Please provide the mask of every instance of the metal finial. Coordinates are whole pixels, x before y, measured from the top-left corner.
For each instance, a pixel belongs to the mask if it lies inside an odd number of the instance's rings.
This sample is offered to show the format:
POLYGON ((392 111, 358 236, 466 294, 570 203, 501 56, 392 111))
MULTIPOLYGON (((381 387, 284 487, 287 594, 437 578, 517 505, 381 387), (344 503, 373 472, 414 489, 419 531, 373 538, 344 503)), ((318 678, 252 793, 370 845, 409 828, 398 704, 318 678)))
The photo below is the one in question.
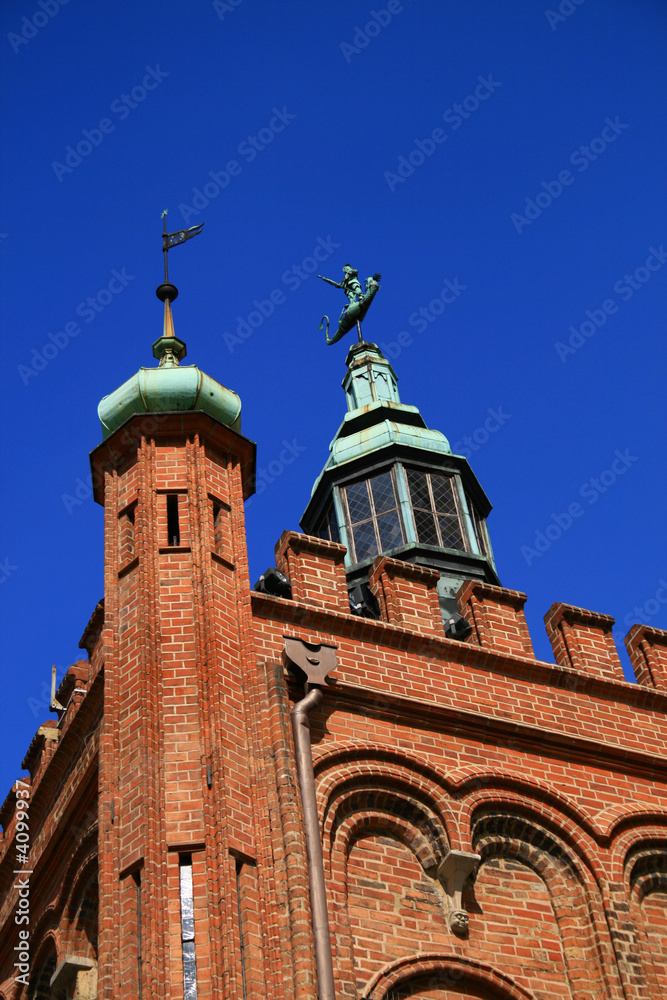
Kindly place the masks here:
POLYGON ((178 295, 178 288, 169 282, 168 273, 168 251, 172 248, 199 234, 203 227, 203 223, 188 229, 167 234, 166 223, 167 208, 160 214, 163 221, 163 231, 162 235, 163 245, 165 280, 156 290, 156 295, 165 304, 163 335, 153 344, 153 354, 159 361, 160 367, 173 367, 178 365, 186 353, 186 345, 175 336, 171 308, 171 304, 178 295))

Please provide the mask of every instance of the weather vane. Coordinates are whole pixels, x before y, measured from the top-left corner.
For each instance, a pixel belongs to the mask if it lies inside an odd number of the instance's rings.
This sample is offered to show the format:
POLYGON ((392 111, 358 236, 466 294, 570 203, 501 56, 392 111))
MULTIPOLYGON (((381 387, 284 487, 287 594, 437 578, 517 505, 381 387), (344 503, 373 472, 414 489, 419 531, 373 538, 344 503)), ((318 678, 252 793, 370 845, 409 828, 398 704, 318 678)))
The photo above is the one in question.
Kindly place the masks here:
POLYGON ((167 233, 166 228, 166 215, 169 213, 167 208, 161 214, 163 221, 163 235, 162 233, 165 274, 165 284, 169 284, 168 271, 168 250, 199 234, 203 228, 204 222, 197 225, 186 230, 183 230, 172 233, 167 233))
POLYGON ((359 339, 363 343, 361 324, 380 286, 378 282, 381 278, 381 274, 377 273, 365 280, 365 290, 363 290, 358 277, 358 270, 353 268, 350 264, 346 264, 343 268, 344 277, 340 283, 320 275, 318 277, 337 288, 342 288, 348 299, 348 303, 343 309, 339 317, 338 328, 335 334, 329 339, 329 316, 323 315, 319 329, 322 330, 326 319, 325 339, 327 344, 334 344, 356 325, 359 339))

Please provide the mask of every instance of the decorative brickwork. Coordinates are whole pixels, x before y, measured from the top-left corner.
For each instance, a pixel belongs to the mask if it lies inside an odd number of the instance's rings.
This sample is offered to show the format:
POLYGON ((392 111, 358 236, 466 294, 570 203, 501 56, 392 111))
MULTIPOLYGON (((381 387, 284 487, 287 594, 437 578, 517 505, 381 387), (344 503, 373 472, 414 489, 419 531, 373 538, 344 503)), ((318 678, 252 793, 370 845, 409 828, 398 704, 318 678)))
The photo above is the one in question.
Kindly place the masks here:
POLYGON ((30 971, 27 984, 15 981, 19 894, 15 872, 21 811, 15 785, 0 809, 0 1000, 67 996, 156 1000, 184 998, 184 978, 203 1000, 314 1000, 318 993, 304 820, 289 713, 305 693, 302 673, 292 670, 283 653, 286 637, 336 646, 336 663, 309 722, 337 1000, 552 1000, 654 1000, 667 992, 667 632, 635 625, 627 640, 639 685, 624 682, 608 617, 557 603, 546 618, 556 663, 537 662, 523 612, 526 595, 476 580, 462 584, 457 603, 473 630, 465 643, 444 634, 433 569, 378 555, 369 574, 381 619, 364 619, 351 614, 342 545, 286 531, 276 547, 277 566, 291 580, 291 600, 250 592, 243 505, 252 488, 254 451, 251 442, 202 413, 133 417, 93 453, 97 499, 105 506, 105 593, 80 640, 89 658, 72 665, 56 694, 64 709, 40 726, 24 757, 30 829, 30 971), (451 872, 457 858, 463 859, 459 883, 451 872))

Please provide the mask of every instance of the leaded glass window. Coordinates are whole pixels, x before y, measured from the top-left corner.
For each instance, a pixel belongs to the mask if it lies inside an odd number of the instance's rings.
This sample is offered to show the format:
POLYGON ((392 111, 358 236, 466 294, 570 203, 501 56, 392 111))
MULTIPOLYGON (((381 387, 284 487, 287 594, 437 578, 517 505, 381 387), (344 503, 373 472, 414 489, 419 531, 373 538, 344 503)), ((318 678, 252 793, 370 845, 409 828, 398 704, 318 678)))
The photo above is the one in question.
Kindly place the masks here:
POLYGON ((488 556, 488 549, 486 544, 486 540, 484 528, 484 520, 468 496, 466 496, 470 513, 471 520, 476 540, 481 554, 488 556))
POLYGON ((316 529, 316 533, 318 537, 335 542, 339 542, 339 531, 335 511, 334 504, 331 503, 324 514, 316 529))
POLYGON ((356 563, 403 544, 404 538, 399 512, 393 476, 391 470, 376 476, 353 484, 340 490, 345 499, 350 535, 351 556, 356 563))
POLYGON ((417 538, 420 543, 448 548, 465 549, 456 492, 452 476, 443 474, 429 473, 407 468, 406 473, 413 513, 417 538))

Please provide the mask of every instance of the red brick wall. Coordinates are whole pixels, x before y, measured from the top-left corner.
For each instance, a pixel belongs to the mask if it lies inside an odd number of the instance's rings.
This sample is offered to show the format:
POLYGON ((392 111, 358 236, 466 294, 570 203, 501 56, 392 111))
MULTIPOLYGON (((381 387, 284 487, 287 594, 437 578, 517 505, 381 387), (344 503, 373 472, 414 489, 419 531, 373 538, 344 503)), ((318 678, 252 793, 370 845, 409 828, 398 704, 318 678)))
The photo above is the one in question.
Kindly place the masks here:
MULTIPOLYGON (((640 684, 623 682, 607 616, 558 604, 547 618, 556 663, 536 662, 519 592, 477 583, 463 585, 458 603, 474 629, 468 643, 444 638, 432 571, 378 558, 371 581, 383 611, 379 622, 350 615, 341 546, 289 532, 281 537, 276 560, 292 580, 293 601, 250 593, 243 508, 253 456, 249 443, 201 415, 184 415, 132 433, 93 459, 107 463, 105 621, 87 664, 78 664, 70 679, 76 687, 53 744, 40 734, 29 750, 35 871, 35 975, 48 975, 65 954, 96 952, 88 933, 71 915, 95 866, 99 825, 100 935, 100 998, 138 997, 137 880, 141 876, 142 998, 182 997, 178 854, 193 856, 198 993, 204 999, 311 1000, 316 993, 304 829, 288 712, 304 692, 282 655, 284 634, 337 646, 337 665, 310 722, 338 1000, 503 998, 507 1000, 647 1000, 667 993, 667 756, 665 634, 642 626, 628 637, 640 684), (470 931, 460 938, 448 928, 449 902, 437 869, 450 850, 480 854, 479 871, 462 893, 470 931), (166 495, 179 495, 180 545, 167 545, 166 495), (133 530, 122 519, 130 504, 135 513, 133 530), (216 532, 213 503, 221 508, 216 532)), ((11 971, 16 893, 12 886, 16 826, 11 799, 0 809, 0 1000, 16 1000, 11 971)))

